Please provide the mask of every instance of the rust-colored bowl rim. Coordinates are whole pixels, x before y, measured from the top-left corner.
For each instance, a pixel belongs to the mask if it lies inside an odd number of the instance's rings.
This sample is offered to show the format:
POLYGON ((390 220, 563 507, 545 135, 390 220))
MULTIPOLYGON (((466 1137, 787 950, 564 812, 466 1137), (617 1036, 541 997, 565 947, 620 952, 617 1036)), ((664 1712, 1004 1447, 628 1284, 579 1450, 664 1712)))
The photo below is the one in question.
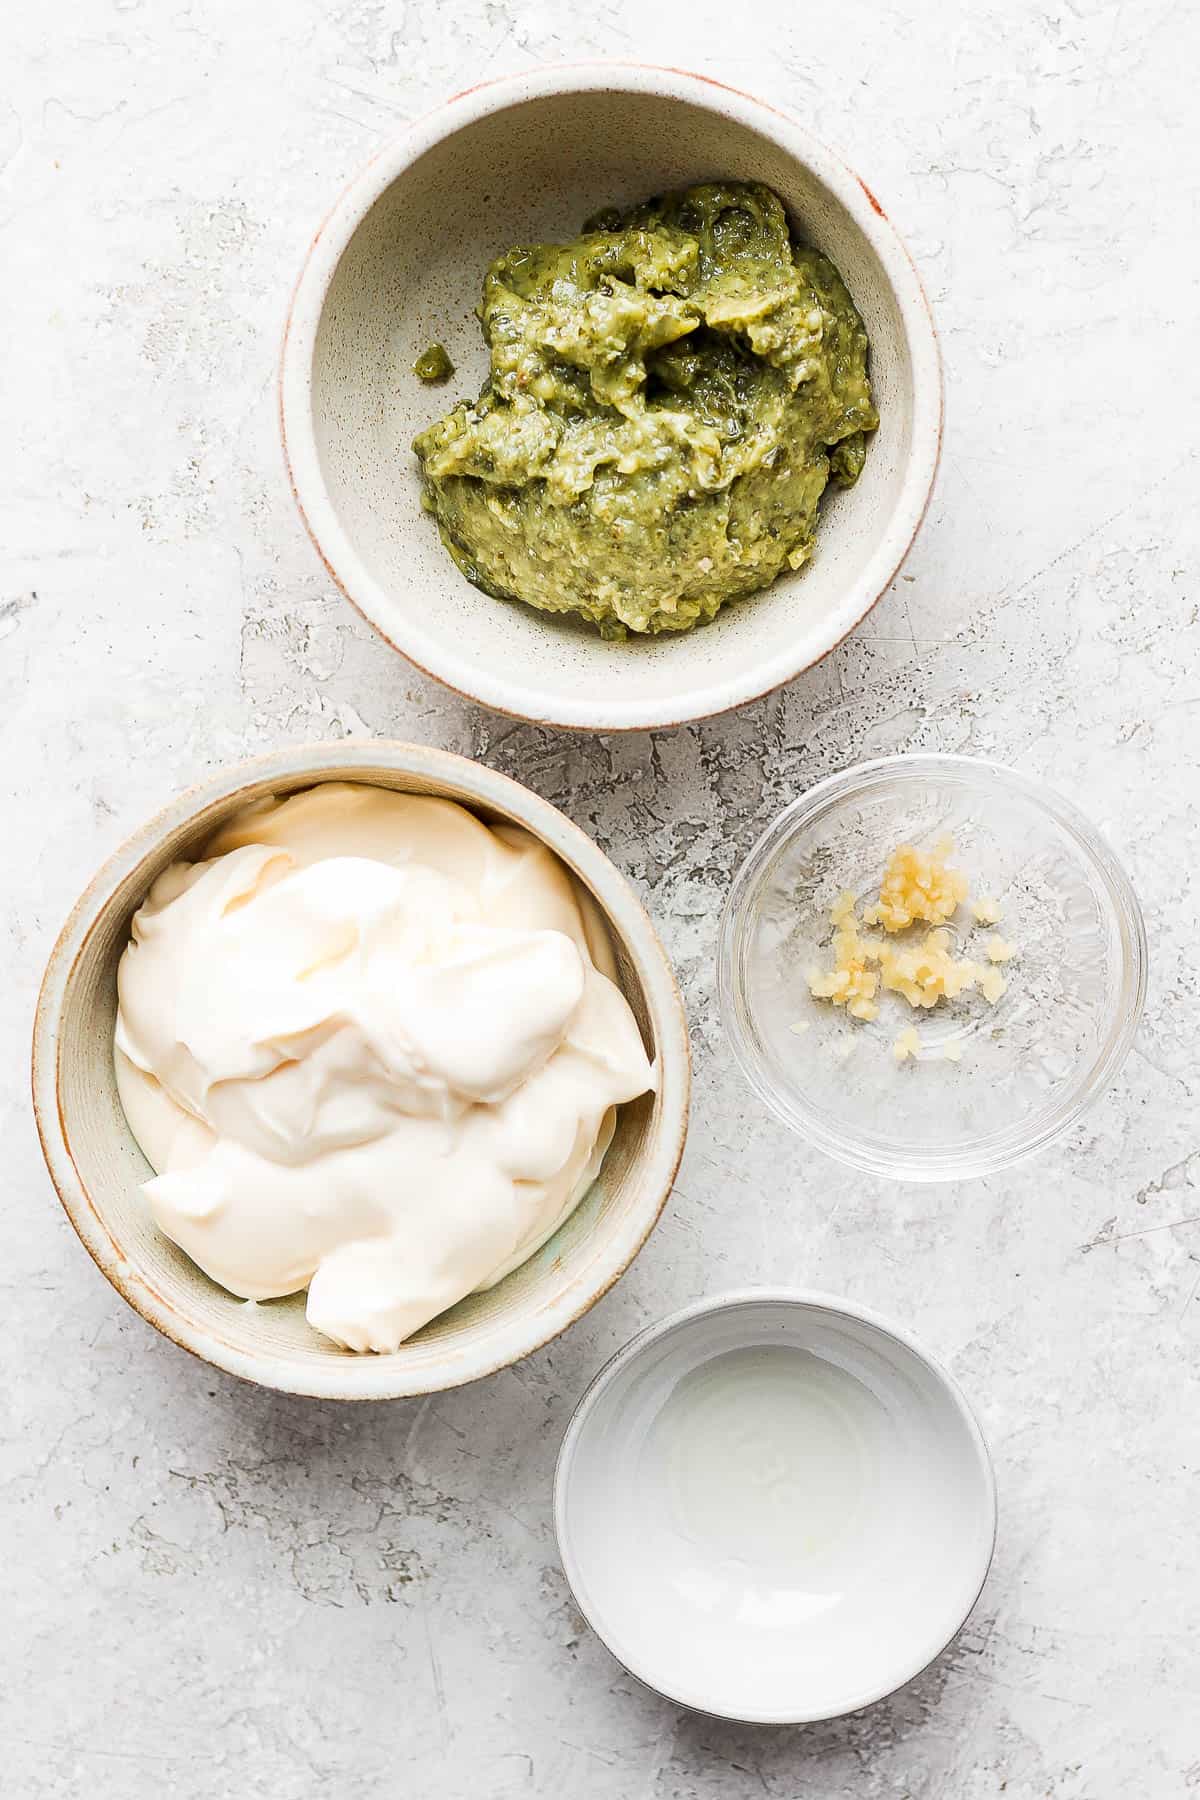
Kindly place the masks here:
POLYGON ((543 65, 474 85, 421 116, 376 152, 344 189, 312 237, 292 294, 285 322, 278 378, 278 414, 286 473, 302 523, 330 578, 366 623, 410 664, 462 697, 501 714, 545 727, 611 732, 672 728, 737 709, 776 691, 825 659, 860 625, 894 581, 926 516, 940 461, 943 432, 943 379, 939 344, 931 307, 913 258, 877 197, 843 158, 811 135, 794 117, 769 103, 712 77, 671 66, 605 59, 543 65), (312 369, 320 320, 330 283, 353 235, 375 202, 417 159, 443 140, 491 113, 537 97, 607 90, 678 98, 709 111, 719 111, 766 137, 810 170, 850 214, 876 252, 899 308, 912 364, 913 402, 909 462, 891 522, 870 563, 829 618, 828 642, 815 654, 785 652, 752 663, 736 674, 657 704, 637 700, 547 697, 496 670, 479 671, 448 652, 425 631, 415 608, 406 616, 404 635, 380 622, 389 615, 388 596, 366 567, 336 513, 320 466, 312 412, 312 369))
POLYGON ((389 1399, 443 1391, 497 1372, 540 1348, 588 1312, 630 1266, 663 1212, 682 1156, 688 1124, 691 1066, 686 1016, 676 979, 654 925, 624 876, 592 840, 552 804, 514 780, 449 751, 392 740, 355 739, 298 746, 235 763, 209 780, 188 788, 139 828, 106 860, 76 902, 51 951, 39 992, 34 1026, 31 1073, 34 1115, 46 1165, 62 1206, 85 1248, 121 1297, 164 1336, 212 1365, 251 1382, 288 1393, 338 1400, 389 1399), (202 836, 209 812, 215 816, 243 794, 248 800, 277 784, 291 792, 328 779, 350 780, 383 770, 455 795, 464 803, 522 823, 551 848, 592 892, 633 965, 651 1022, 659 1076, 656 1114, 638 1169, 638 1194, 620 1229, 599 1245, 549 1303, 535 1301, 495 1333, 474 1332, 465 1346, 412 1360, 403 1348, 395 1357, 339 1353, 320 1360, 247 1350, 217 1330, 185 1317, 128 1258, 80 1173, 71 1148, 72 1126, 65 1113, 59 1048, 70 977, 121 885, 179 828, 191 826, 202 836))

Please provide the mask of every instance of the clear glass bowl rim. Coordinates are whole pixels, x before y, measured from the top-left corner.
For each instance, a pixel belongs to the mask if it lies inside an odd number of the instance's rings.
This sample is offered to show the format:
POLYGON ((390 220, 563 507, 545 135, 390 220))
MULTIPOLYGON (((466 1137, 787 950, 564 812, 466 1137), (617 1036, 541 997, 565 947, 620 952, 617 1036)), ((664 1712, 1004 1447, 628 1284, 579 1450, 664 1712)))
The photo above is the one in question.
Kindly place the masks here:
POLYGON ((1068 1131, 1116 1076, 1134 1041, 1145 1001, 1149 958, 1145 926, 1139 902, 1121 862, 1099 832, 1071 801, 1037 778, 991 760, 939 752, 915 752, 869 760, 822 778, 788 805, 757 839, 736 873, 721 916, 717 958, 718 1004, 724 1030, 742 1074, 770 1111, 800 1135, 841 1162, 877 1175, 918 1182, 957 1180, 994 1173, 1040 1151, 1068 1131), (747 997, 745 962, 755 899, 784 846, 837 804, 887 785, 899 776, 998 787, 1032 804, 1067 833, 1111 907, 1121 949, 1119 992, 1100 1052, 1050 1106, 1001 1130, 957 1145, 924 1148, 888 1144, 876 1135, 833 1124, 806 1104, 802 1090, 779 1083, 756 1046, 747 997))

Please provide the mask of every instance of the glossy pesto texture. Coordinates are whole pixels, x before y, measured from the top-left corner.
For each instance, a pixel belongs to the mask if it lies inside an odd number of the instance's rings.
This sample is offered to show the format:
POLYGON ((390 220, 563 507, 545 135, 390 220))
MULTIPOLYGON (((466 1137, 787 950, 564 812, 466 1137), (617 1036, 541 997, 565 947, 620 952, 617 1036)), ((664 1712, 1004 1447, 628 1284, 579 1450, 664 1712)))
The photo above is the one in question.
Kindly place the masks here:
POLYGON ((595 217, 573 242, 513 249, 488 269, 479 314, 490 353, 490 374, 476 403, 462 403, 414 439, 426 500, 452 556, 469 580, 490 594, 590 620, 605 637, 684 630, 713 616, 725 602, 761 589, 812 555, 821 495, 830 481, 847 486, 857 479, 877 416, 871 399, 865 327, 835 267, 817 251, 793 242, 781 201, 761 184, 710 183, 595 217))
POLYGON ((441 343, 436 342, 431 344, 417 357, 412 366, 413 371, 421 381, 431 384, 438 384, 447 380, 454 372, 454 366, 448 353, 441 343))

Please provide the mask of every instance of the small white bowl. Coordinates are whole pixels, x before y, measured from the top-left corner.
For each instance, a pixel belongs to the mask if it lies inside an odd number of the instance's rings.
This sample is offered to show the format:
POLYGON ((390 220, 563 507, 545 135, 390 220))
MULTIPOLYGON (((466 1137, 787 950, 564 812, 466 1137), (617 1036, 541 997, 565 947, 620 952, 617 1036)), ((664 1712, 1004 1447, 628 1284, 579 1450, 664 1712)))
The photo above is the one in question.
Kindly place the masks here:
POLYGON ((313 744, 240 763, 179 797, 124 844, 101 869, 73 910, 51 954, 39 998, 34 1038, 33 1098, 44 1155, 60 1199, 82 1241, 109 1280, 142 1316, 183 1347, 232 1374, 283 1391, 337 1399, 391 1398, 443 1390, 504 1368, 544 1344, 588 1310, 624 1272, 653 1228, 668 1197, 686 1136, 690 1079, 687 1027, 674 976, 653 926, 622 874, 558 809, 510 779, 441 749, 384 741, 313 744), (163 868, 180 857, 193 856, 225 821, 250 802, 306 789, 325 780, 352 780, 459 801, 486 819, 519 823, 539 837, 592 893, 610 925, 622 985, 659 1072, 658 1090, 620 1109, 616 1133, 594 1186, 550 1241, 494 1288, 467 1298, 407 1341, 395 1355, 354 1355, 321 1336, 305 1321, 304 1294, 253 1306, 221 1289, 155 1228, 140 1187, 150 1171, 128 1128, 116 1090, 112 1045, 116 1008, 116 964, 128 940, 130 918, 163 868))
POLYGON ((995 1480, 982 1434, 958 1385, 902 1331, 849 1302, 791 1290, 750 1290, 699 1302, 641 1333, 609 1362, 585 1393, 561 1445, 555 1484, 555 1520, 563 1566, 576 1602, 598 1636, 631 1673, 672 1701, 706 1713, 751 1723, 809 1723, 849 1713, 884 1697, 919 1674, 952 1640, 978 1599, 992 1558, 996 1525, 995 1480))
POLYGON ((941 373, 933 323, 913 262, 876 199, 848 167, 778 110, 710 79, 672 69, 595 62, 539 69, 459 94, 382 149, 346 189, 317 233, 299 279, 286 328, 280 394, 285 455, 303 520, 333 579, 368 621, 408 659, 461 693, 497 710, 546 724, 604 730, 668 726, 730 709, 770 691, 820 659, 860 622, 893 577, 923 517, 938 461, 942 412, 941 373), (871 372, 881 420, 857 485, 827 496, 812 565, 723 610, 712 625, 680 635, 610 644, 585 627, 485 596, 457 571, 422 505, 412 437, 462 396, 476 397, 488 366, 475 311, 488 263, 515 244, 571 236, 598 207, 717 177, 763 181, 781 195, 800 233, 831 257, 848 284, 871 336, 871 372), (432 339, 446 344, 457 370, 451 385, 427 388, 411 373, 413 360, 432 339))

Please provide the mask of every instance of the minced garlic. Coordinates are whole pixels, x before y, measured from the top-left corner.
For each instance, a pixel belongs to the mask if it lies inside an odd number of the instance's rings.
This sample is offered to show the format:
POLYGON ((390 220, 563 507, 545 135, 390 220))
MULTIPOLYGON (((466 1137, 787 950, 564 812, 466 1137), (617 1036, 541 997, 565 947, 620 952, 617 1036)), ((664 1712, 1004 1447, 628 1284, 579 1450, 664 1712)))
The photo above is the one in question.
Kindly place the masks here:
POLYGON ((964 873, 948 866, 945 859, 954 851, 951 841, 943 838, 927 856, 909 845, 899 845, 888 859, 877 903, 865 909, 862 920, 868 925, 882 925, 888 932, 897 932, 920 920, 938 925, 952 917, 958 906, 967 897, 968 883, 964 873))
POLYGON ((903 996, 911 1006, 930 1009, 943 999, 953 999, 974 986, 977 974, 976 965, 969 960, 956 958, 951 951, 949 934, 943 927, 929 931, 916 946, 898 948, 885 942, 878 946, 878 958, 884 987, 903 996))
POLYGON ((843 895, 831 910, 831 921, 836 927, 833 939, 834 965, 832 970, 822 973, 814 968, 808 971, 809 986, 814 997, 827 999, 837 1006, 844 1006, 851 1016, 864 1020, 874 1019, 879 1011, 874 998, 878 990, 880 976, 868 965, 877 959, 873 942, 860 936, 853 911, 853 895, 843 895), (842 903, 847 900, 850 904, 849 917, 842 903))
MULTIPOLYGON (((867 935, 860 930, 855 894, 844 890, 831 908, 833 967, 827 970, 809 968, 807 975, 811 995, 844 1008, 850 1016, 867 1022, 879 1016, 878 995, 882 989, 902 996, 912 1008, 927 1010, 976 989, 991 1006, 996 1004, 1009 985, 997 965, 1013 958, 1016 948, 998 936, 987 941, 987 963, 954 955, 947 923, 968 896, 968 877, 947 864, 954 845, 944 838, 928 854, 902 844, 887 859, 878 900, 862 909, 862 924, 882 926, 885 936, 867 935), (902 943, 888 941, 920 922, 932 927, 902 943)), ((921 1043, 912 1027, 901 1033, 891 1048, 898 1063, 918 1053, 921 1043)), ((969 904, 977 924, 995 925, 1001 914, 996 901, 981 898, 969 904)), ((957 1048, 945 1051, 947 1060, 959 1060, 957 1048)))
POLYGON ((978 986, 984 997, 991 1005, 995 1005, 1007 989, 1007 981, 998 968, 977 968, 978 986))

